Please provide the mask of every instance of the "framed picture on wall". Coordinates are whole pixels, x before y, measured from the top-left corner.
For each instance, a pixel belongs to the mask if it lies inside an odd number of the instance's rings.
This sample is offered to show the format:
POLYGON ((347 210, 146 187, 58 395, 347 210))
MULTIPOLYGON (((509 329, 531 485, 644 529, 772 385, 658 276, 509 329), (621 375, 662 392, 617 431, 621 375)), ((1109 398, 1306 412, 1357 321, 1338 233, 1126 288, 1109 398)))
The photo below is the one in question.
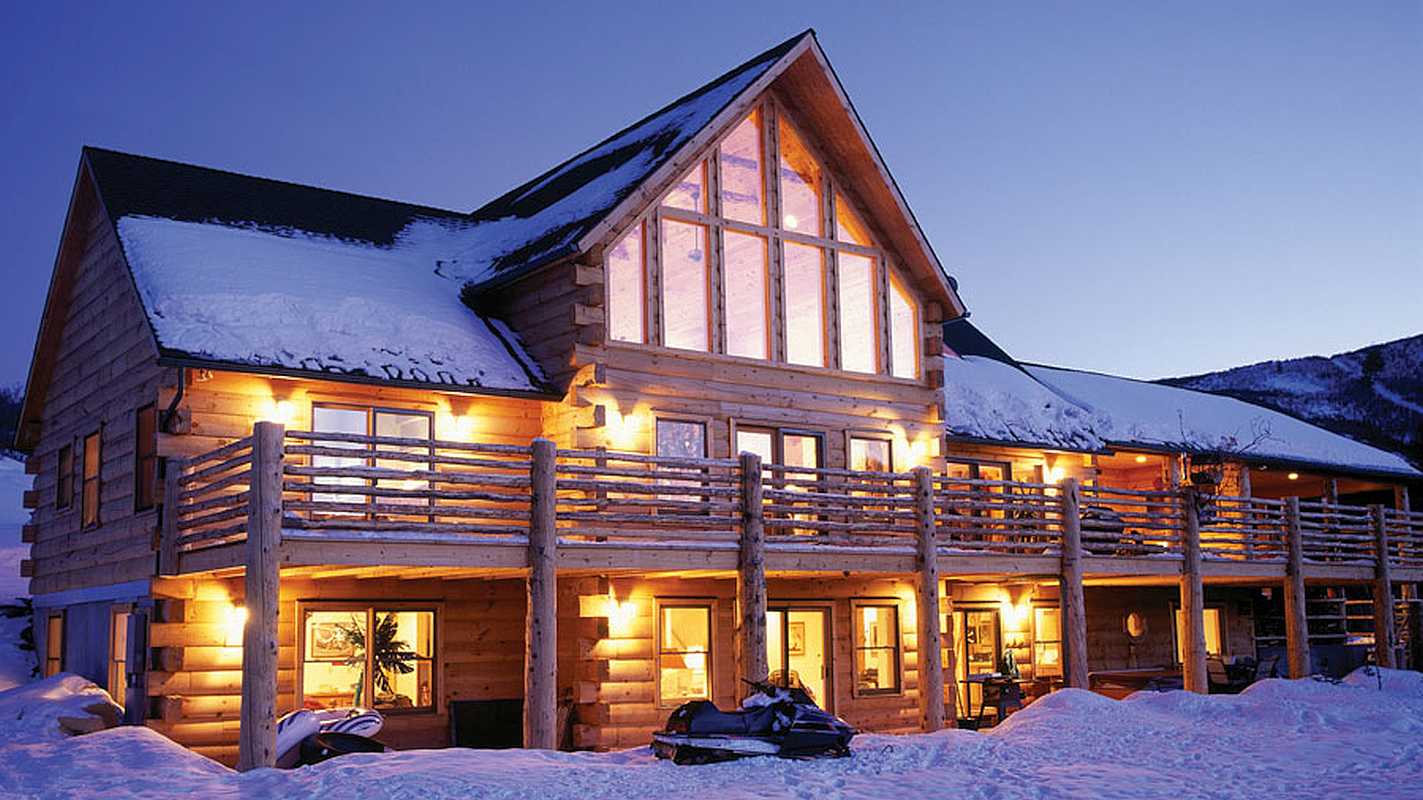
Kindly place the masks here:
POLYGON ((805 655, 806 633, 805 623, 792 621, 788 623, 787 631, 788 635, 788 651, 790 656, 801 656, 805 655))
POLYGON ((346 634, 346 628, 342 623, 330 622, 312 622, 311 627, 311 639, 310 652, 306 655, 312 660, 334 661, 349 659, 355 655, 355 645, 346 634))

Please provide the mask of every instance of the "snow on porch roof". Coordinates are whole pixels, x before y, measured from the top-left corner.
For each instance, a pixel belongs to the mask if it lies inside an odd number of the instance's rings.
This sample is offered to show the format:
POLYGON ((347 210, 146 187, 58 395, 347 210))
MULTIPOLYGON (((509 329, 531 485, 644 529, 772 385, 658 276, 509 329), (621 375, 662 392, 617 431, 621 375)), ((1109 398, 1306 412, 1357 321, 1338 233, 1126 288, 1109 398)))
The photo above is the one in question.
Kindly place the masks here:
POLYGON ((1016 362, 964 320, 946 325, 945 394, 948 433, 953 437, 1043 448, 1090 451, 1132 446, 1190 452, 1236 452, 1248 447, 1248 457, 1412 478, 1422 475, 1402 457, 1356 441, 1279 412, 1233 398, 1105 374, 1016 362))
POLYGON ((88 148, 84 154, 115 230, 159 346, 164 357, 259 370, 310 373, 340 380, 356 379, 485 393, 546 394, 542 374, 512 332, 496 320, 480 316, 460 302, 460 281, 439 274, 439 258, 451 252, 472 223, 455 213, 88 148))

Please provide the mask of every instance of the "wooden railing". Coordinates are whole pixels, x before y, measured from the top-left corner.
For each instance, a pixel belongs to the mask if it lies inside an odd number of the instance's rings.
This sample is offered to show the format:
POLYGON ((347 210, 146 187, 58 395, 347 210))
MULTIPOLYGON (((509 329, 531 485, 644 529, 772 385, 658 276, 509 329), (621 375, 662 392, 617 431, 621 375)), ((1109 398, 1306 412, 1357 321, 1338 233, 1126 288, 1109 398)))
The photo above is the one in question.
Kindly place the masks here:
MULTIPOLYGON (((932 546, 939 554, 1062 555, 1068 502, 1061 484, 928 476, 921 506, 916 472, 877 472, 768 465, 742 459, 679 458, 600 450, 555 450, 545 444, 554 529, 559 541, 598 544, 653 543, 735 548, 753 517, 768 548, 839 547, 913 554, 921 531, 932 530, 932 546), (748 504, 751 482, 759 489, 759 509, 748 504)), ((286 431, 280 451, 281 528, 308 534, 398 540, 414 535, 456 542, 527 542, 535 504, 538 459, 530 446, 447 441, 326 432, 286 431)), ((1303 563, 1369 566, 1376 563, 1379 541, 1386 542, 1389 566, 1423 569, 1423 513, 1301 501, 1296 516, 1287 501, 1084 485, 1074 503, 1083 557, 1183 559, 1188 523, 1185 502, 1194 502, 1200 554, 1204 561, 1286 563, 1292 532, 1297 530, 1303 563)), ((170 462, 160 562, 173 570, 181 553, 243 541, 247 530, 253 466, 253 438, 247 437, 190 460, 170 462)))

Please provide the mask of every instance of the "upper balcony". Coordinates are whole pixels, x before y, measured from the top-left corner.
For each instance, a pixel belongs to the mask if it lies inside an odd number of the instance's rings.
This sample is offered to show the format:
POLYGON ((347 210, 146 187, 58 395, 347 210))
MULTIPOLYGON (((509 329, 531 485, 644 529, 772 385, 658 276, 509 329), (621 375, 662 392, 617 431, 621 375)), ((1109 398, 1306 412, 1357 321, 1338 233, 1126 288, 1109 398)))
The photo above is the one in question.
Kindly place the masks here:
POLYGON ((1292 538, 1298 540, 1301 569, 1308 580, 1371 580, 1384 551, 1394 580, 1423 580, 1423 513, 1382 508, 1110 487, 950 478, 920 470, 892 473, 761 465, 754 455, 733 459, 674 458, 601 450, 555 450, 549 442, 520 446, 292 430, 272 425, 265 446, 257 433, 188 461, 170 463, 160 567, 164 575, 234 568, 247 564, 244 542, 255 513, 278 519, 281 566, 326 565, 514 571, 527 568, 530 525, 552 519, 559 571, 661 570, 734 573, 747 530, 763 535, 765 569, 771 573, 838 572, 905 574, 916 572, 921 541, 932 543, 940 574, 950 576, 1057 575, 1067 546, 1078 551, 1087 577, 1175 576, 1192 541, 1197 541, 1206 580, 1280 580, 1288 570, 1292 538), (264 473, 275 489, 265 501, 253 486, 264 473))

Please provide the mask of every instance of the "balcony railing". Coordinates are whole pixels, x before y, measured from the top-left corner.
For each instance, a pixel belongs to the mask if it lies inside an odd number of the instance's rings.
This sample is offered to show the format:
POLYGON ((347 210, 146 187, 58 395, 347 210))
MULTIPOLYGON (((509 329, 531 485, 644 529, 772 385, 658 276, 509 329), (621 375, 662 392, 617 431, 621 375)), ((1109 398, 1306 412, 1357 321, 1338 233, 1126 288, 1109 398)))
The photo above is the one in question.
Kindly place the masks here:
MULTIPOLYGON (((921 505, 916 472, 876 472, 765 465, 749 476, 741 459, 679 458, 600 450, 560 450, 552 456, 553 519, 559 542, 736 549, 750 515, 760 521, 767 550, 831 549, 914 554, 921 525, 927 524, 940 555, 1058 556, 1062 553, 1069 504, 1062 484, 931 477, 932 498, 921 505), (759 485, 760 508, 750 507, 748 480, 759 485)), ((483 543, 526 542, 534 510, 536 458, 530 446, 287 430, 269 469, 279 470, 281 528, 306 537, 483 543)), ((1291 535, 1298 535, 1305 563, 1351 566, 1373 566, 1382 540, 1393 568, 1423 569, 1423 513, 1335 504, 1287 501, 1084 485, 1073 502, 1084 557, 1126 559, 1182 559, 1188 526, 1193 523, 1206 562, 1285 563, 1291 535)), ((253 437, 247 437, 187 461, 170 463, 160 564, 172 573, 181 554, 244 541, 255 472, 253 437)))

